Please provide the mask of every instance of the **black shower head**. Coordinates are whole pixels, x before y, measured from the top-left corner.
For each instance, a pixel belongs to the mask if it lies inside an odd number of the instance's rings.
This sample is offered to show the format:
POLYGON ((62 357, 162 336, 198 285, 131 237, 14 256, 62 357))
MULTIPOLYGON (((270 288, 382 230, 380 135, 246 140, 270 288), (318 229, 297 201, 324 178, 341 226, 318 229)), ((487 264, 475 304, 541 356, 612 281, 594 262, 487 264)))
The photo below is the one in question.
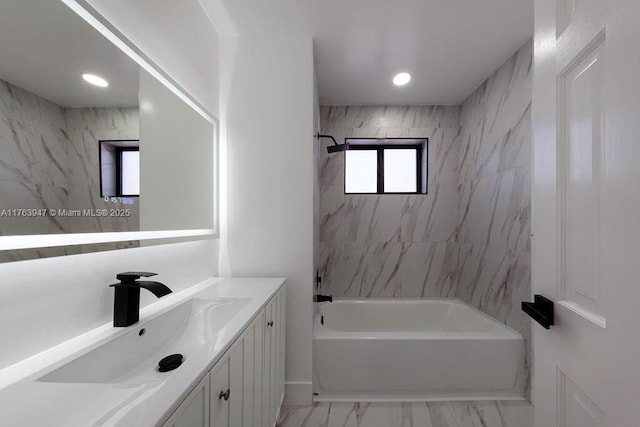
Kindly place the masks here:
POLYGON ((328 154, 329 153, 333 153, 338 152, 345 151, 349 150, 349 144, 346 143, 342 144, 338 144, 334 137, 329 135, 322 135, 318 133, 317 135, 316 133, 316 137, 319 141, 322 138, 329 138, 333 141, 334 145, 331 145, 327 147, 328 154))
POLYGON ((349 150, 349 144, 345 143, 344 144, 336 145, 329 145, 327 148, 327 152, 329 153, 333 153, 345 151, 349 150))

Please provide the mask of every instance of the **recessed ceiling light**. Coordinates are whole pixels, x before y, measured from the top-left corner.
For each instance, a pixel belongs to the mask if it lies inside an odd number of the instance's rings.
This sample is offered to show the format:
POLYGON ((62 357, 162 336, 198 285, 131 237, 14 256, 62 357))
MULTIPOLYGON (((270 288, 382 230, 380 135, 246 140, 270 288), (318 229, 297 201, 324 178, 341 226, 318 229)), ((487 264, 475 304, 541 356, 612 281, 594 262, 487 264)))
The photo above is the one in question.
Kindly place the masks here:
POLYGON ((86 73, 82 74, 82 78, 89 83, 99 87, 108 87, 109 83, 104 79, 98 76, 92 74, 86 73))
POLYGON ((397 86, 403 86, 407 84, 411 80, 411 76, 409 73, 405 72, 401 72, 401 73, 396 74, 393 79, 393 83, 397 86))

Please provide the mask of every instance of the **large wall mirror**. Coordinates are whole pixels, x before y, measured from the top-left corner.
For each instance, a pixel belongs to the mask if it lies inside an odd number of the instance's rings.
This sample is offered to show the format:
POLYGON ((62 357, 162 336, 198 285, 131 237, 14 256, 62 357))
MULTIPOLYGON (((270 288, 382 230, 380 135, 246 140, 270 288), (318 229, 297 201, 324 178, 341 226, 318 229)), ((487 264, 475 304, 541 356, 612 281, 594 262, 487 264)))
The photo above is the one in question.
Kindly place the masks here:
POLYGON ((139 246, 169 238, 189 239, 216 236, 217 122, 214 117, 81 0, 3 0, 0 4, 0 262, 139 246))

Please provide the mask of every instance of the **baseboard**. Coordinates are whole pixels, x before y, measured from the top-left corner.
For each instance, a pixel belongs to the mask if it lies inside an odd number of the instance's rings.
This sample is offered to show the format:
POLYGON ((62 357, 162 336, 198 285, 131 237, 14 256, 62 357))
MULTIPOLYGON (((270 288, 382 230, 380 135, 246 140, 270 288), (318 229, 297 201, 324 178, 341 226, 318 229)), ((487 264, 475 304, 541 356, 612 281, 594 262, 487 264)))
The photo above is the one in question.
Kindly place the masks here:
POLYGON ((283 406, 310 406, 313 401, 312 382, 285 382, 285 394, 283 402, 283 406))

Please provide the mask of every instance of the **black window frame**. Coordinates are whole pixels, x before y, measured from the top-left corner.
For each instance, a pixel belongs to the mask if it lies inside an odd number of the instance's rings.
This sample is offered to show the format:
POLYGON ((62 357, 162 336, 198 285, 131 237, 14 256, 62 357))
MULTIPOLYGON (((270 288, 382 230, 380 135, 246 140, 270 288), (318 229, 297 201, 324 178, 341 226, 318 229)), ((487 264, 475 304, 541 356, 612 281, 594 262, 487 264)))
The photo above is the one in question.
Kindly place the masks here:
MULTIPOLYGON (((387 142, 375 143, 356 143, 350 142, 348 137, 349 148, 348 151, 354 150, 368 150, 377 152, 377 187, 376 192, 346 192, 346 172, 347 165, 345 153, 344 170, 344 183, 343 188, 344 194, 355 195, 376 195, 387 194, 404 195, 427 194, 427 178, 423 179, 423 172, 422 168, 423 160, 423 154, 426 159, 425 166, 425 176, 428 176, 428 138, 418 138, 409 137, 405 138, 398 138, 370 139, 374 141, 409 140, 424 140, 424 143, 413 144, 391 143, 387 142), (384 192, 384 149, 416 149, 416 192, 384 192)), ((353 138, 353 140, 362 141, 369 138, 353 138)))

